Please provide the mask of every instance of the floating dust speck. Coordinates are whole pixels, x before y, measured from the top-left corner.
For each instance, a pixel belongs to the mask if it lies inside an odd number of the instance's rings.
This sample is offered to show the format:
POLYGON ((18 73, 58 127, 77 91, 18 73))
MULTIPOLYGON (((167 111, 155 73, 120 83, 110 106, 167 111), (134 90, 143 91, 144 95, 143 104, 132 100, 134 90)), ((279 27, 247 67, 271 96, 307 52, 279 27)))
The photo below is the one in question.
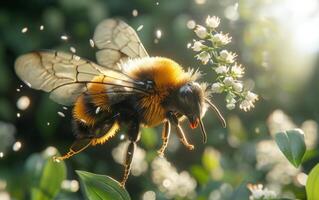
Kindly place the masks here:
POLYGON ((120 140, 124 140, 125 139, 125 135, 123 134, 120 135, 120 140))
POLYGON ((68 36, 64 35, 63 36, 62 34, 60 38, 65 41, 68 40, 68 36))
POLYGON ((89 41, 91 47, 94 48, 95 44, 93 40, 91 38, 89 41))
POLYGON ((97 107, 95 111, 96 115, 97 114, 100 112, 101 108, 102 107, 97 107))
POLYGON ((65 110, 67 110, 69 109, 65 106, 61 107, 65 110))
POLYGON ((23 144, 19 141, 16 141, 13 145, 12 147, 13 151, 17 152, 18 151, 21 149, 22 145, 23 144))
POLYGON ((141 31, 143 29, 143 25, 140 25, 137 29, 137 31, 141 31))
POLYGON ((18 113, 16 114, 17 118, 20 118, 22 116, 20 115, 22 114, 18 113))
POLYGON ((21 84, 20 87, 21 88, 24 86, 21 84))
POLYGON ((157 7, 159 4, 159 2, 156 2, 157 7))
POLYGON ((196 26, 196 22, 193 20, 188 20, 186 25, 188 29, 194 29, 196 26))
POLYGON ((15 90, 18 92, 22 91, 18 88, 15 90))
POLYGON ((156 37, 156 39, 154 39, 154 43, 157 44, 159 43, 159 41, 156 37))
POLYGON ((27 29, 29 28, 26 27, 22 28, 21 32, 24 33, 25 33, 29 30, 27 29))
POLYGON ((57 112, 59 116, 64 117, 65 117, 65 114, 64 113, 59 111, 60 112, 57 112))
POLYGON ((162 36, 162 31, 159 29, 157 29, 155 33, 156 38, 160 39, 162 36))
POLYGON ((0 158, 3 158, 4 157, 4 153, 2 152, 0 152, 0 158))
POLYGON ((47 126, 50 126, 50 122, 47 122, 47 126))
POLYGON ((26 110, 29 106, 31 101, 30 101, 29 97, 25 96, 23 96, 19 98, 16 104, 17 108, 21 110, 26 110))
POLYGON ((187 43, 187 48, 189 48, 193 45, 190 43, 191 42, 187 43))
POLYGON ((76 52, 76 51, 75 47, 71 46, 70 49, 71 52, 75 54, 76 52))
POLYGON ((44 31, 44 26, 42 24, 39 29, 42 31, 43 29, 44 31))
POLYGON ((138 17, 138 10, 136 9, 135 8, 132 12, 132 16, 136 17, 137 15, 138 17))

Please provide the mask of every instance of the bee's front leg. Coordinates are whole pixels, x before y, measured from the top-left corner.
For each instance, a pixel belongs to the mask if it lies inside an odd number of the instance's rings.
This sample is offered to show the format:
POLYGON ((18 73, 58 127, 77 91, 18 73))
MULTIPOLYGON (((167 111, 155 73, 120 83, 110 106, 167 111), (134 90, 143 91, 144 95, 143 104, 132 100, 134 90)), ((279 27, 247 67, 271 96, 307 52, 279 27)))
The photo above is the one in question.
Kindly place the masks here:
POLYGON ((169 121, 172 125, 173 126, 175 127, 176 131, 177 134, 179 138, 184 145, 185 146, 190 150, 193 150, 194 149, 194 145, 188 143, 187 138, 186 138, 184 133, 183 130, 179 124, 178 118, 176 116, 173 112, 168 112, 167 116, 169 121))
POLYGON ((140 126, 139 122, 135 121, 130 124, 128 130, 128 134, 127 134, 130 141, 130 142, 127 149, 124 167, 125 168, 124 171, 123 177, 121 183, 120 183, 122 187, 124 187, 130 173, 132 160, 136 146, 136 142, 139 140, 140 136, 139 130, 140 126))

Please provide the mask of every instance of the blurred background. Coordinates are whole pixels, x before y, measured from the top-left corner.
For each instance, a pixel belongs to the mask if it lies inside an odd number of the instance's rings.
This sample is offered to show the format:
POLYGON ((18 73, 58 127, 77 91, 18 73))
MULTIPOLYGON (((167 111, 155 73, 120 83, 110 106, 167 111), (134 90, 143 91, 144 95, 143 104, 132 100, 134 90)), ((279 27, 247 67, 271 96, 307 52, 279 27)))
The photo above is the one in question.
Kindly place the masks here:
MULTIPOLYGON (((43 49, 54 49, 68 52, 76 50, 76 54, 94 61, 95 50, 90 45, 89 41, 92 37, 96 25, 102 20, 109 17, 120 17, 138 31, 141 40, 150 55, 164 56, 169 57, 186 67, 198 67, 206 73, 203 80, 213 82, 215 76, 209 67, 200 65, 191 49, 187 48, 187 44, 195 38, 193 30, 189 29, 193 21, 202 25, 207 15, 215 15, 221 18, 220 30, 229 33, 233 39, 229 49, 238 53, 238 60, 246 68, 245 83, 251 86, 260 97, 254 110, 246 113, 238 109, 230 111, 226 109, 223 95, 214 95, 215 102, 222 111, 228 123, 228 128, 222 128, 214 114, 208 112, 204 120, 208 133, 208 144, 202 145, 199 131, 185 129, 190 141, 195 144, 195 150, 189 152, 178 140, 173 133, 166 154, 167 160, 158 158, 156 152, 161 143, 161 127, 143 130, 139 148, 134 158, 132 173, 127 184, 127 189, 133 199, 151 200, 158 199, 248 199, 250 194, 246 184, 262 184, 280 197, 305 199, 305 181, 310 169, 319 161, 318 149, 319 91, 319 2, 315 0, 187 0, 58 0, 22 0, 20 1, 1 1, 0 8, 0 199, 30 199, 30 186, 27 182, 27 162, 34 153, 42 152, 49 147, 55 147, 61 153, 65 153, 73 140, 71 125, 71 108, 66 108, 51 101, 45 93, 30 89, 14 74, 14 60, 20 55, 29 51, 43 49), (308 152, 301 168, 296 169, 286 160, 274 142, 273 135, 279 131, 297 127, 304 130, 308 152), (68 36, 68 41, 61 40, 62 35, 68 36)), ((119 180, 123 170, 121 164, 125 141, 122 136, 125 132, 120 132, 117 136, 105 145, 90 148, 66 161, 67 177, 62 183, 62 189, 55 199, 84 199, 75 170, 83 170, 100 174, 105 174, 119 180)))

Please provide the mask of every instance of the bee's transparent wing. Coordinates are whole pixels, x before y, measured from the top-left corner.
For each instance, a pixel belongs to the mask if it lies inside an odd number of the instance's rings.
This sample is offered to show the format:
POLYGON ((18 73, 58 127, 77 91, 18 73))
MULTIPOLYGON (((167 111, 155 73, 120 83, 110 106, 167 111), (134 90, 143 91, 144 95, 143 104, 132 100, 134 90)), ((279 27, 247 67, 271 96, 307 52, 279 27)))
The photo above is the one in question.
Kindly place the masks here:
POLYGON ((96 27, 93 39, 96 46, 99 49, 96 53, 96 57, 97 61, 100 65, 116 69, 120 69, 118 65, 121 61, 125 61, 129 58, 147 57, 148 55, 139 38, 137 34, 134 29, 124 22, 118 19, 107 19, 103 21, 96 27))
POLYGON ((88 92, 88 87, 94 77, 99 76, 103 76, 103 81, 97 83, 112 87, 109 91, 114 91, 115 87, 117 91, 124 92, 141 92, 135 82, 130 77, 119 71, 100 66, 90 61, 81 58, 73 54, 66 53, 55 51, 43 51, 39 52, 34 52, 22 55, 15 61, 15 70, 18 76, 32 88, 52 93, 49 95, 55 102, 65 105, 71 105, 81 93, 88 92))

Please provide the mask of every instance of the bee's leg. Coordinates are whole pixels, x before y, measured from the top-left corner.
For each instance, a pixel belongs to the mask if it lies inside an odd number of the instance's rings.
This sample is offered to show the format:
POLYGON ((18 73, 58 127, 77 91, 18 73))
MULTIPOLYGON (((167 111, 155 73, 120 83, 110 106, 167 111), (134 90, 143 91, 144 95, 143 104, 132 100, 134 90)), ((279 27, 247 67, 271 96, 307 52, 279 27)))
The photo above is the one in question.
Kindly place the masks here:
POLYGON ((177 134, 179 138, 186 148, 190 149, 188 150, 192 150, 194 149, 194 145, 188 143, 187 138, 186 138, 184 133, 183 130, 179 124, 178 119, 174 113, 170 112, 169 111, 168 116, 169 122, 175 127, 176 131, 177 134))
POLYGON ((66 154, 63 155, 58 157, 53 157, 54 160, 58 162, 69 158, 76 154, 80 153, 82 151, 87 148, 91 145, 101 144, 105 142, 108 138, 102 136, 108 136, 107 134, 112 130, 112 134, 118 129, 114 129, 114 121, 110 121, 109 123, 101 125, 101 127, 97 126, 98 127, 89 127, 82 123, 74 119, 73 123, 73 127, 76 139, 71 146, 66 154))
POLYGON ((170 132, 171 128, 170 124, 167 120, 164 124, 162 132, 162 138, 163 142, 161 147, 158 151, 158 154, 161 156, 165 155, 164 154, 165 149, 167 148, 168 142, 170 136, 170 132))
POLYGON ((130 173, 132 160, 134 155, 134 152, 136 147, 136 143, 139 139, 140 136, 139 131, 140 124, 136 121, 131 124, 130 125, 128 129, 128 134, 127 134, 130 141, 130 142, 127 149, 125 161, 124 166, 124 172, 123 177, 121 183, 120 183, 122 187, 124 187, 130 173))
POLYGON ((92 138, 84 138, 80 139, 77 139, 71 146, 69 150, 65 155, 61 156, 55 156, 53 157, 54 161, 58 162, 69 158, 74 155, 81 152, 82 151, 91 145, 92 141, 93 141, 92 138))
POLYGON ((76 139, 73 143, 69 149, 69 151, 65 154, 61 156, 57 157, 58 156, 54 156, 53 159, 58 162, 69 158, 74 155, 82 151, 91 145, 94 138, 94 136, 90 134, 90 132, 89 127, 86 126, 80 122, 76 120, 73 120, 72 123, 73 128, 76 139))

